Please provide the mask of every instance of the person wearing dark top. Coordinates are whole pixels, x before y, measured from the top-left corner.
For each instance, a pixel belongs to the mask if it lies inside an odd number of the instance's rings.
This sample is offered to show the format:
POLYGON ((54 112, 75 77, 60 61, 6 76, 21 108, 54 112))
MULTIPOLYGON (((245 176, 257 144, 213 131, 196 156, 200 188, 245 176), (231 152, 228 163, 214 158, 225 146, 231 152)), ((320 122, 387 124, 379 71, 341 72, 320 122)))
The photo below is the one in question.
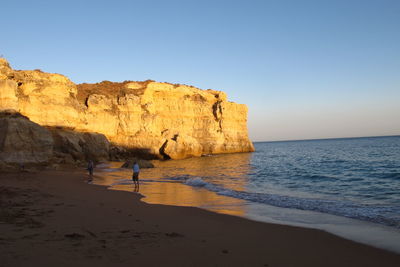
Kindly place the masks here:
POLYGON ((88 164, 87 169, 89 173, 89 181, 91 181, 93 175, 94 165, 93 161, 91 160, 89 160, 88 164))

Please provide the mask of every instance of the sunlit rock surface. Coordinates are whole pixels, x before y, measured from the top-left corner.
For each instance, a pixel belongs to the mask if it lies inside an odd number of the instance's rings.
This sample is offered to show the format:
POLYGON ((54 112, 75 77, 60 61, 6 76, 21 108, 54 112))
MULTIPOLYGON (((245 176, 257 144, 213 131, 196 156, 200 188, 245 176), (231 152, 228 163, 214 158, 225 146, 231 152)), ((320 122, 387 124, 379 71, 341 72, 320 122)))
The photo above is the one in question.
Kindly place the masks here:
MULTIPOLYGON (((254 147, 248 137, 247 126, 247 109, 246 105, 229 102, 225 93, 212 90, 203 90, 190 86, 176 84, 162 83, 152 81, 115 83, 106 81, 96 84, 75 84, 63 75, 46 73, 39 70, 27 71, 13 70, 5 59, 0 58, 0 111, 12 110, 26 116, 33 122, 46 127, 56 127, 70 131, 68 135, 64 133, 63 137, 72 140, 71 133, 95 133, 103 135, 107 138, 113 151, 133 151, 148 157, 171 159, 178 159, 207 154, 245 152, 254 151, 254 147)), ((72 156, 77 144, 83 137, 76 137, 71 146, 72 156)), ((102 155, 110 149, 101 150, 102 155)), ((62 140, 59 133, 57 141, 62 140)), ((106 142, 99 142, 106 147, 106 142)), ((75 154, 76 159, 80 157, 75 154)))

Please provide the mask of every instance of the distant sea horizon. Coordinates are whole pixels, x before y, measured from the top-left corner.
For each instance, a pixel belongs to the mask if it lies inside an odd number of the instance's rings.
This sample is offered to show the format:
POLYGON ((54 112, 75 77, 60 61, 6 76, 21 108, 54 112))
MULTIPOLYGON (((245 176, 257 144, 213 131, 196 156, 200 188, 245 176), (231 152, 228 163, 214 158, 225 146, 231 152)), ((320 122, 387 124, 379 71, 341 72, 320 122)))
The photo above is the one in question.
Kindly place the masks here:
POLYGON ((361 136, 341 137, 327 137, 323 138, 297 139, 291 139, 275 140, 271 140, 255 141, 251 141, 254 143, 275 142, 287 142, 306 141, 316 141, 329 140, 346 139, 350 139, 367 138, 371 138, 390 137, 400 137, 400 134, 397 134, 393 135, 381 135, 365 136, 361 136))

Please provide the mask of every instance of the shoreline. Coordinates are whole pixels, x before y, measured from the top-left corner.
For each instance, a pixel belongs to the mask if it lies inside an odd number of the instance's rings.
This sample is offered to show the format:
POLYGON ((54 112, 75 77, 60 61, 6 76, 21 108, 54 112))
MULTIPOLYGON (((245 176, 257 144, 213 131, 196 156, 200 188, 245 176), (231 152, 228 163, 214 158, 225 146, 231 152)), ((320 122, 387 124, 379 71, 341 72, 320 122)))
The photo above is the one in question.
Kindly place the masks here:
MULTIPOLYGON (((187 207, 195 207, 222 214, 234 215, 254 221, 322 230, 343 238, 400 254, 400 229, 376 223, 323 212, 290 208, 285 208, 264 203, 254 202, 213 191, 202 186, 204 182, 195 180, 190 183, 178 182, 179 173, 174 179, 163 179, 172 173, 168 171, 164 172, 167 167, 158 164, 156 169, 146 169, 142 171, 140 193, 143 197, 141 201, 151 204, 157 204, 187 207)), ((131 173, 114 165, 114 163, 110 163, 100 167, 93 183, 106 186, 111 190, 134 192, 130 178, 131 173)))
MULTIPOLYGON (((218 195, 218 199, 226 199, 226 201, 218 204, 214 203, 210 205, 179 203, 173 201, 154 199, 154 193, 144 193, 140 192, 133 192, 141 196, 140 201, 150 204, 155 204, 182 207, 193 207, 216 213, 235 216, 257 222, 299 227, 325 231, 339 237, 359 243, 400 254, 400 233, 398 229, 384 225, 331 214, 314 211, 278 207, 263 203, 255 203, 230 197, 230 196, 219 195, 214 192, 207 192, 218 195), (242 207, 247 210, 245 214, 239 211, 242 207)), ((124 183, 123 186, 109 186, 95 183, 95 185, 107 186, 109 190, 131 192, 125 188, 130 185, 124 183)), ((193 191, 193 195, 201 194, 198 190, 208 190, 201 188, 194 188, 179 184, 182 187, 188 187, 187 191, 193 191)), ((163 182, 162 185, 166 187, 168 183, 163 182)), ((148 186, 142 184, 141 188, 148 186)), ((146 184, 146 180, 141 181, 146 184)), ((151 188, 154 184, 149 185, 151 188)))
POLYGON ((94 186, 83 182, 88 178, 84 171, 47 171, 36 173, 2 174, 1 181, 2 198, 1 235, 0 239, 2 266, 12 266, 28 264, 32 266, 55 264, 59 266, 87 266, 93 264, 101 266, 127 266, 137 262, 143 266, 254 266, 396 266, 400 263, 400 255, 389 251, 354 242, 320 230, 253 221, 244 218, 216 213, 198 208, 148 204, 141 201, 139 196, 131 193, 108 189, 104 186, 94 186))

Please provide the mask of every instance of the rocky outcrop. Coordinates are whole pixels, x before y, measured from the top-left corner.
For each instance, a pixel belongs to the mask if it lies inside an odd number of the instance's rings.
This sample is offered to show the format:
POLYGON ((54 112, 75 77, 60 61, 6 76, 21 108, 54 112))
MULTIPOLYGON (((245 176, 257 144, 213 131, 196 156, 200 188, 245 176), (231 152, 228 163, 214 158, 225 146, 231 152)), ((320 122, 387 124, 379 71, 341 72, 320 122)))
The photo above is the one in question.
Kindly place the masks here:
POLYGON ((0 112, 0 169, 16 169, 27 166, 47 166, 53 164, 73 164, 84 165, 89 159, 98 162, 110 160, 110 145, 107 139, 104 135, 96 133, 81 133, 57 127, 43 127, 31 121, 26 117, 20 114, 9 111, 10 112, 0 112))
POLYGON ((104 135, 96 133, 85 133, 75 132, 70 130, 54 128, 50 128, 54 142, 54 149, 55 153, 53 157, 58 158, 59 163, 85 162, 89 160, 93 160, 97 162, 105 161, 109 160, 109 151, 110 145, 107 139, 104 135))
POLYGON ((203 90, 190 86, 149 81, 141 82, 132 82, 128 81, 120 83, 104 82, 96 84, 84 84, 76 85, 63 75, 45 73, 39 70, 27 71, 13 70, 5 59, 0 59, 0 111, 12 110, 26 116, 33 122, 45 127, 68 129, 64 132, 52 133, 57 148, 60 143, 71 142, 68 154, 80 161, 83 151, 90 151, 86 143, 91 142, 83 133, 97 133, 105 136, 107 141, 95 141, 105 147, 99 153, 105 157, 107 152, 117 159, 120 151, 126 154, 135 153, 147 157, 171 159, 178 159, 206 154, 244 152, 255 150, 247 134, 247 106, 228 102, 225 92, 210 90, 203 90), (73 138, 74 133, 81 133, 73 138))
POLYGON ((0 162, 6 165, 13 166, 20 166, 32 164, 36 164, 47 165, 52 157, 53 155, 53 140, 50 131, 37 124, 30 121, 25 117, 18 114, 8 114, 0 113, 0 162))
POLYGON ((134 158, 124 162, 121 166, 121 168, 125 168, 132 169, 135 161, 136 161, 141 169, 150 168, 154 168, 154 164, 151 162, 150 161, 136 158, 134 158))

